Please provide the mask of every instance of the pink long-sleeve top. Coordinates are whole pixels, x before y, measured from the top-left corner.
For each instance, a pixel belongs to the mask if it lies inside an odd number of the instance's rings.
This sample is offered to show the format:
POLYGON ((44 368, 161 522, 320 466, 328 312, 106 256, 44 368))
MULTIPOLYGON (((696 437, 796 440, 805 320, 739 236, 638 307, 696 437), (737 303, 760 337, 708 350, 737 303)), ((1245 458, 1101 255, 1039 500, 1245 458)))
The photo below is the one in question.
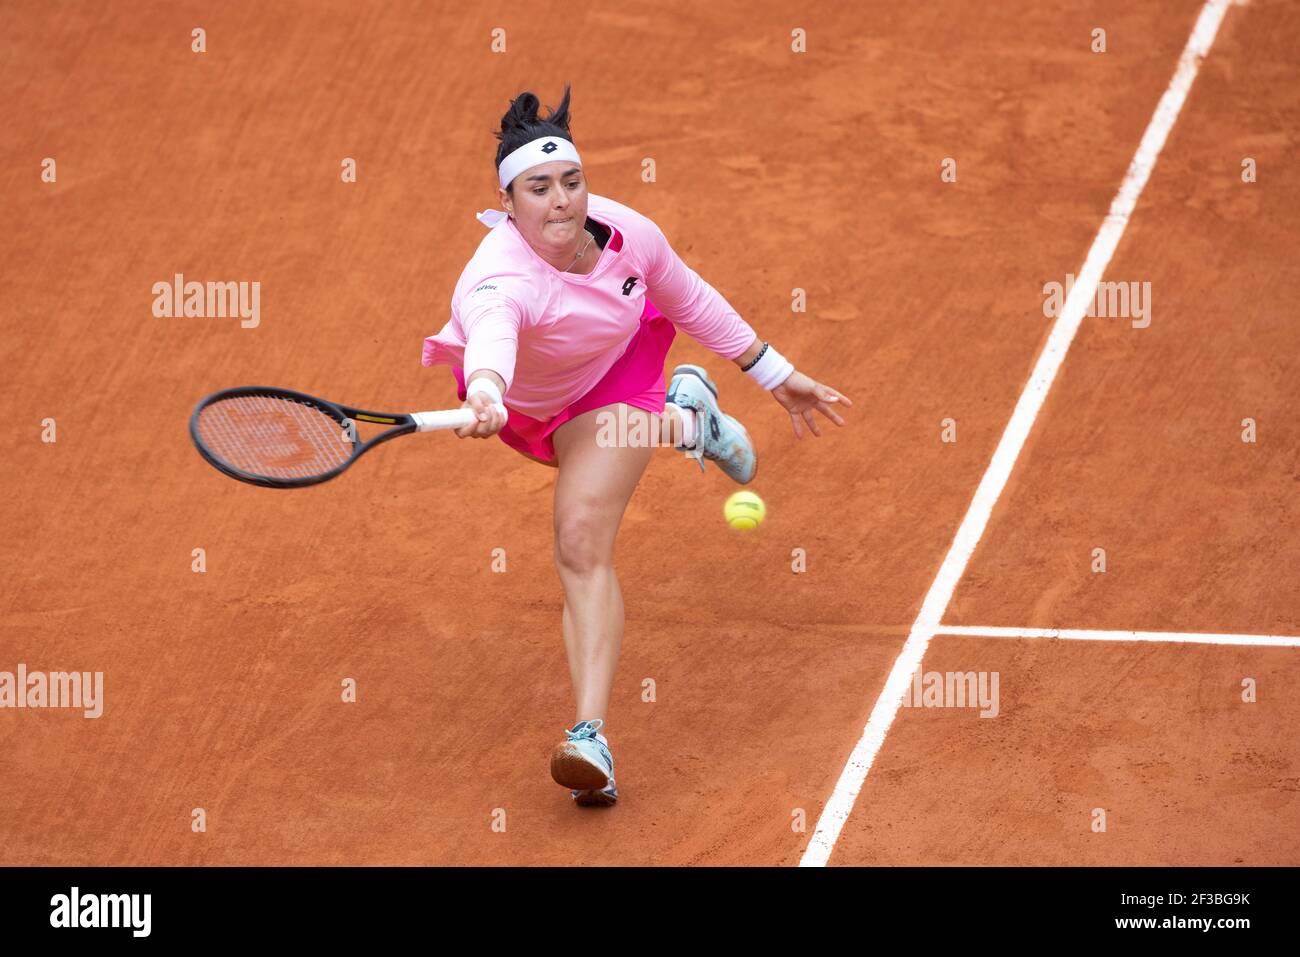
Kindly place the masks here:
POLYGON ((657 225, 647 217, 611 199, 590 194, 587 217, 612 229, 596 269, 587 276, 561 272, 539 257, 508 218, 494 224, 463 271, 452 295, 451 318, 439 333, 424 340, 422 365, 460 365, 467 375, 483 368, 497 373, 506 383, 505 405, 542 421, 555 415, 590 390, 620 358, 638 329, 646 296, 662 314, 699 343, 723 358, 734 359, 753 343, 756 334, 719 293, 678 257, 657 225))

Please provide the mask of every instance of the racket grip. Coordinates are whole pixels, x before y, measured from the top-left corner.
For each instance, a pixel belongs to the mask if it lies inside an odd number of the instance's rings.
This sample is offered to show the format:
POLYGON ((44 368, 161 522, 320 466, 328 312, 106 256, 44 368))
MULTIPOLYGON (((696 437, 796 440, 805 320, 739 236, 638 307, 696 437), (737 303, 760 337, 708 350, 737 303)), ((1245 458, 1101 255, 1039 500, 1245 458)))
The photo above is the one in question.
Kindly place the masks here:
MULTIPOLYGON (((477 422, 475 410, 468 408, 420 412, 410 414, 420 432, 450 429, 458 429, 477 422)), ((493 407, 504 416, 509 416, 504 404, 497 403, 493 407)))

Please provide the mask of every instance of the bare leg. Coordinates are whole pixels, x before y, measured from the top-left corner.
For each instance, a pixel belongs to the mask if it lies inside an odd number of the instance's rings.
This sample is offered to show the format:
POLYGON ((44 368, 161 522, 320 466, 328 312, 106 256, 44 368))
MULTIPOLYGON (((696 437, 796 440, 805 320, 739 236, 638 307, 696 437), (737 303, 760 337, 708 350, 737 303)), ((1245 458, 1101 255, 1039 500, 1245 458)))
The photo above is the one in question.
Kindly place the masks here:
MULTIPOLYGON (((666 403, 664 413, 659 416, 651 416, 647 424, 651 443, 656 446, 675 448, 681 444, 683 429, 680 408, 666 403)), ((516 449, 525 458, 551 468, 558 468, 559 464, 557 460, 544 460, 524 451, 516 449)), ((631 410, 635 413, 641 410, 631 410)))
MULTIPOLYGON (((599 413, 619 413, 616 404, 587 412, 565 423, 552 434, 560 466, 555 489, 555 563, 565 591, 563 630, 577 707, 575 721, 605 719, 624 630, 624 608, 620 586, 613 565, 614 542, 627 504, 653 452, 653 447, 601 447, 597 442, 599 413)), ((658 417, 637 408, 626 408, 629 422, 637 415, 655 420, 646 424, 656 426, 658 417)))
POLYGON ((534 462, 553 468, 558 468, 558 461, 550 461, 539 458, 527 452, 516 449, 522 456, 534 462))

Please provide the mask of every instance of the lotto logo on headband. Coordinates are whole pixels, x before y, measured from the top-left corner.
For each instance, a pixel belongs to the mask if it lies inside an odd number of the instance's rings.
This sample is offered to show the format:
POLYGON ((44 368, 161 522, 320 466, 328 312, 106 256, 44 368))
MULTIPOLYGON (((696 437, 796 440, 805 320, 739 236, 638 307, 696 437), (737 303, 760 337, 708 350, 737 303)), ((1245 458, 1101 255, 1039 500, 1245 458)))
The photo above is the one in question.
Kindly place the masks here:
POLYGON ((502 188, 507 188, 514 178, 528 169, 546 162, 568 160, 581 167, 581 159, 576 149, 570 141, 551 137, 539 137, 521 146, 504 158, 498 168, 499 181, 502 188))

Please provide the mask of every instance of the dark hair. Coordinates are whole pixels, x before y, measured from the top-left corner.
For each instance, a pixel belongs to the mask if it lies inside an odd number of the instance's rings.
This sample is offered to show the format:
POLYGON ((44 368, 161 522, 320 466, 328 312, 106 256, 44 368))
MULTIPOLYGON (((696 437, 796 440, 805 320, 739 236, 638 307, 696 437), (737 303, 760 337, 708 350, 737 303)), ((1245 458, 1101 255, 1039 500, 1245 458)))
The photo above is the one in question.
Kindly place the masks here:
MULTIPOLYGON (((524 91, 512 100, 510 106, 502 118, 499 132, 493 133, 500 141, 496 155, 495 166, 499 167, 504 158, 516 149, 533 140, 545 136, 553 136, 573 142, 569 129, 571 118, 569 109, 570 95, 570 86, 566 83, 563 98, 559 106, 550 112, 545 119, 539 117, 540 100, 532 91, 524 91)), ((509 184, 507 191, 512 192, 513 184, 509 184)))

